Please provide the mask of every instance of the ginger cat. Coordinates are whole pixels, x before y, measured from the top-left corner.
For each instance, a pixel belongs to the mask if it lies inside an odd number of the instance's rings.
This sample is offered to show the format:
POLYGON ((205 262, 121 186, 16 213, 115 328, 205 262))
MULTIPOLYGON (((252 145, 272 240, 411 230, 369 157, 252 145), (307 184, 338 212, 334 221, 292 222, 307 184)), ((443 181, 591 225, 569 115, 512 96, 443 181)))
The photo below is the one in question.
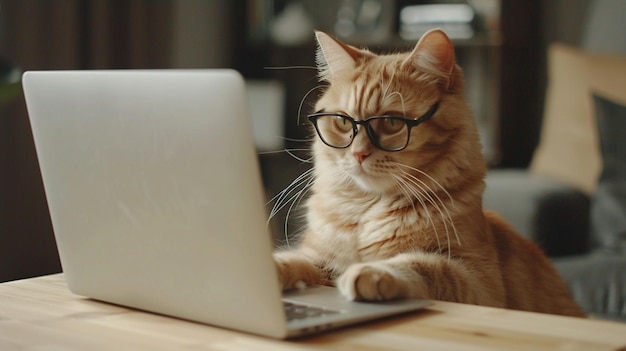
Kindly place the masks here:
POLYGON ((308 116, 318 133, 312 146, 314 159, 313 182, 307 204, 307 227, 296 248, 278 252, 274 255, 283 288, 290 289, 306 284, 335 284, 347 299, 368 301, 401 298, 424 298, 582 317, 583 312, 571 297, 564 282, 539 248, 518 234, 500 216, 482 209, 482 198, 486 168, 474 120, 464 99, 462 70, 456 63, 453 45, 444 32, 434 29, 422 37, 411 53, 379 55, 344 44, 321 32, 315 32, 318 45, 317 60, 320 80, 328 84, 315 107, 319 112, 308 116))

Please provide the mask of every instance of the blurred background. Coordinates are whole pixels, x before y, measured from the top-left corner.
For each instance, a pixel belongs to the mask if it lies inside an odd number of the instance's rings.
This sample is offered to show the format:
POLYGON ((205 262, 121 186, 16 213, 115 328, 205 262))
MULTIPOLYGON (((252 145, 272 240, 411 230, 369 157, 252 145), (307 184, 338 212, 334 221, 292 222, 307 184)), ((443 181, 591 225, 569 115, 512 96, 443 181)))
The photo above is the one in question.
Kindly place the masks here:
MULTIPOLYGON (((493 168, 524 168, 528 166, 539 137, 546 81, 546 47, 556 41, 578 46, 586 23, 586 15, 593 0, 477 0, 455 1, 381 0, 127 0, 0 0, 0 282, 61 271, 58 259, 25 106, 19 84, 21 71, 43 69, 232 68, 241 72, 249 81, 250 98, 265 182, 271 195, 279 190, 309 166, 286 155, 272 152, 286 148, 302 148, 301 139, 308 137, 308 130, 298 123, 300 106, 308 91, 317 85, 314 58, 313 28, 324 30, 353 45, 369 47, 373 52, 391 52, 411 49, 424 30, 440 26, 453 38, 459 62, 466 72, 467 96, 478 122, 486 158, 493 168)), ((316 95, 312 94, 304 103, 301 115, 306 114, 316 95)), ((283 230, 280 218, 274 226, 277 238, 283 230)))

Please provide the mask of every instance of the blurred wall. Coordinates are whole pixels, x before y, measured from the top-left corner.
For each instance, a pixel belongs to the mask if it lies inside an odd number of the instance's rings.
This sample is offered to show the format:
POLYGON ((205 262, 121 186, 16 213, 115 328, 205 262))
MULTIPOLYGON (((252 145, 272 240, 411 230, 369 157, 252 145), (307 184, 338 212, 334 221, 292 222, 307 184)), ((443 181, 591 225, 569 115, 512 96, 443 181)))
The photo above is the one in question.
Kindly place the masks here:
POLYGON ((231 67, 230 50, 232 37, 229 29, 231 21, 231 5, 229 1, 204 1, 176 0, 173 5, 173 13, 172 62, 172 66, 176 68, 202 68, 231 67))
MULTIPOLYGON (((134 1, 80 0, 49 1, 45 0, 0 0, 0 57, 11 61, 23 70, 60 69, 129 68, 169 68, 171 59, 171 3, 167 1, 139 0, 134 1)), ((52 230, 42 183, 23 97, 19 96, 0 108, 0 282, 10 280, 57 272, 61 269, 52 230)))

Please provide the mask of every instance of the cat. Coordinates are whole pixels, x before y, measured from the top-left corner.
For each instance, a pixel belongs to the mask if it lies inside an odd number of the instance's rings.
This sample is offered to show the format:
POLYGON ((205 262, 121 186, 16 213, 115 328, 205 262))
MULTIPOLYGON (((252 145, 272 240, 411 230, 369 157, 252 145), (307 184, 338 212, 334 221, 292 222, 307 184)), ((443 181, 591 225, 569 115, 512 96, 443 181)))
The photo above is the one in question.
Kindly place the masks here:
POLYGON ((411 52, 380 55, 348 45, 323 32, 316 31, 318 76, 325 88, 315 106, 317 113, 309 116, 317 132, 312 145, 314 168, 309 197, 306 202, 306 228, 296 247, 275 251, 274 256, 283 290, 314 284, 335 285, 347 299, 363 301, 374 301, 404 298, 423 298, 573 316, 585 316, 570 295, 566 285, 542 251, 520 235, 498 215, 482 209, 482 198, 486 168, 474 119, 463 95, 463 72, 457 64, 453 44, 443 31, 435 29, 424 34, 411 52), (364 121, 373 116, 387 116, 364 121))

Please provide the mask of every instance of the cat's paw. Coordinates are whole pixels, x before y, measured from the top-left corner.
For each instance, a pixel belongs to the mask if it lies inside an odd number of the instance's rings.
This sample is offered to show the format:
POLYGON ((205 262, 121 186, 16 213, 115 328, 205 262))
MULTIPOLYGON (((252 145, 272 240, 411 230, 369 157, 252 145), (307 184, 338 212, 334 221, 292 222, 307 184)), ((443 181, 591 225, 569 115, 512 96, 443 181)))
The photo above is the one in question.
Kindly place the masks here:
POLYGON ((308 285, 318 284, 322 284, 325 282, 325 278, 319 268, 312 264, 311 261, 299 253, 286 251, 287 252, 274 253, 274 259, 277 268, 280 284, 283 290, 289 289, 302 288, 308 285))
POLYGON ((351 265, 337 280, 337 285, 343 295, 352 300, 377 301, 390 300, 409 296, 409 287, 407 282, 396 274, 390 269, 381 264, 373 264, 364 263, 351 265))

